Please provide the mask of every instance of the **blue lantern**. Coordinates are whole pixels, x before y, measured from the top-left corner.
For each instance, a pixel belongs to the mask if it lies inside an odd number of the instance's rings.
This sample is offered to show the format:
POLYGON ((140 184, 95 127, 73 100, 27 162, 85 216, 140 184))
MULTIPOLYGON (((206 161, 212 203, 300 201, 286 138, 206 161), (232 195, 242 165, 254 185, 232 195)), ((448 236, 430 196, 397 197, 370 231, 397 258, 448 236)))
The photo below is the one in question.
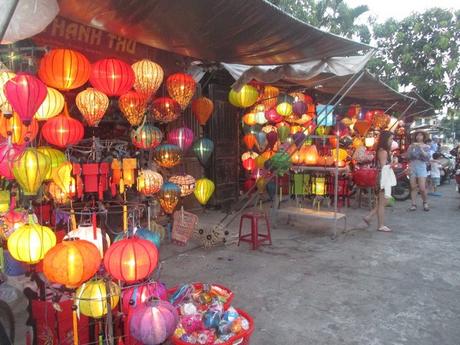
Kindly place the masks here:
POLYGON ((202 165, 206 165, 207 162, 212 154, 214 149, 214 145, 212 141, 212 140, 206 138, 202 138, 198 140, 193 144, 193 151, 202 165))

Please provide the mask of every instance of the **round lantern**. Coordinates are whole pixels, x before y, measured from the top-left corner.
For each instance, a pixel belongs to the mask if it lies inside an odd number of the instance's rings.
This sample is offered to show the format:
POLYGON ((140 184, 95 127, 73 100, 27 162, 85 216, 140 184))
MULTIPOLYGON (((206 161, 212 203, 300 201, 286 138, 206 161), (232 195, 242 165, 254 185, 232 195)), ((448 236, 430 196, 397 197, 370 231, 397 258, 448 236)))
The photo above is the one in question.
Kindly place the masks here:
POLYGON ((63 152, 48 146, 37 147, 38 152, 42 153, 48 157, 50 162, 50 168, 48 173, 45 178, 45 180, 51 180, 53 177, 53 175, 58 167, 63 163, 67 161, 65 154, 63 152))
POLYGON ((0 114, 0 134, 6 138, 10 137, 13 144, 22 145, 31 141, 37 136, 39 128, 37 121, 33 118, 28 126, 24 125, 17 113, 13 113, 12 115, 0 114))
POLYGON ((245 170, 252 171, 255 167, 255 160, 258 156, 258 154, 254 152, 248 151, 244 153, 243 153, 241 157, 242 163, 245 170))
POLYGON ((157 147, 161 142, 163 138, 163 134, 160 129, 159 129, 152 124, 146 123, 141 126, 135 129, 131 129, 131 139, 133 144, 138 148, 146 150, 157 147))
POLYGON ((70 116, 66 105, 65 104, 63 113, 46 121, 42 129, 42 134, 46 141, 49 143, 59 147, 64 147, 76 144, 80 142, 84 135, 84 129, 83 124, 79 121, 71 117, 70 116))
POLYGON ((133 86, 135 79, 134 72, 130 65, 121 60, 110 58, 100 60, 91 65, 91 69, 89 81, 93 87, 102 92, 108 96, 120 96, 128 92, 133 86))
POLYGON ((156 300, 152 299, 138 305, 131 310, 129 318, 129 324, 131 336, 135 339, 143 344, 150 345, 159 345, 166 341, 174 332, 179 321, 179 317, 176 308, 166 301, 156 300))
POLYGON ((77 88, 83 85, 88 81, 90 73, 90 64, 86 57, 80 53, 69 49, 54 49, 50 51, 41 59, 38 71, 38 75, 41 80, 49 86, 65 91, 77 88))
POLYGON ((206 205, 214 192, 215 188, 214 182, 206 178, 201 178, 196 181, 196 187, 195 185, 194 195, 201 205, 206 205))
POLYGON ((199 97, 192 101, 192 112, 200 125, 205 125, 211 115, 212 115, 214 108, 213 102, 208 98, 204 97, 199 97))
POLYGON ((265 112, 264 111, 260 111, 255 113, 255 120, 257 124, 263 125, 267 123, 268 121, 265 116, 265 112))
POLYGON ((257 123, 255 117, 255 113, 249 112, 251 113, 245 113, 247 114, 243 115, 242 120, 243 124, 247 125, 248 126, 252 126, 256 124, 257 123))
POLYGON ((157 248, 159 248, 161 243, 161 235, 157 232, 152 231, 148 229, 142 228, 137 228, 134 234, 134 236, 149 241, 154 244, 157 248))
POLYGON ((174 183, 167 182, 163 184, 163 185, 158 194, 158 198, 161 206, 165 213, 170 214, 173 212, 179 200, 181 194, 181 190, 179 186, 174 183))
POLYGON ((91 278, 99 269, 101 262, 101 256, 97 247, 92 243, 83 239, 72 239, 63 241, 51 249, 45 256, 43 262, 43 272, 45 276, 49 281, 67 286, 69 288, 74 288, 79 286, 84 282, 91 278))
POLYGON ((162 144, 154 149, 153 153, 153 157, 156 163, 158 163, 161 167, 170 168, 180 163, 182 156, 182 150, 178 146, 169 144, 162 144))
POLYGON ((141 280, 147 277, 153 272, 157 265, 158 261, 158 252, 156 246, 149 241, 135 237, 120 240, 112 244, 108 249, 104 257, 104 265, 108 273, 113 277, 124 282, 131 283, 141 280))
POLYGON ((166 86, 169 96, 178 102, 182 110, 183 110, 187 107, 195 92, 196 88, 196 83, 192 76, 188 74, 182 73, 176 73, 169 76, 166 81, 166 86))
POLYGON ((47 94, 45 99, 38 109, 34 116, 35 119, 39 121, 44 121, 57 115, 62 111, 64 106, 65 100, 63 95, 57 90, 51 87, 47 87, 47 94))
POLYGON ((372 120, 372 126, 376 129, 383 129, 387 128, 391 120, 390 116, 386 114, 382 111, 375 111, 372 120))
POLYGON ((255 134, 256 140, 256 145, 259 152, 262 152, 267 148, 268 144, 267 136, 265 132, 261 131, 255 134))
POLYGON ((21 145, 10 144, 8 141, 3 141, 5 142, 0 143, 0 175, 4 177, 9 180, 14 179, 14 177, 12 169, 12 165, 24 151, 25 147, 21 145))
POLYGON ((180 115, 181 108, 178 102, 171 98, 167 97, 162 97, 153 101, 152 110, 153 116, 155 120, 163 123, 167 123, 176 120, 180 115))
POLYGON ((257 140, 256 135, 250 133, 245 135, 244 134, 243 141, 245 145, 248 150, 252 150, 256 144, 257 140))
POLYGON ((265 116, 268 121, 272 123, 278 123, 282 121, 283 119, 283 117, 277 113, 277 111, 273 108, 265 112, 265 116))
POLYGON ((14 111, 13 110, 5 95, 4 90, 4 86, 8 81, 16 76, 17 75, 13 72, 5 69, 0 69, 0 110, 5 114, 10 114, 14 111))
POLYGON ((120 287, 112 281, 107 282, 102 279, 96 279, 85 283, 76 290, 76 303, 80 313, 86 316, 98 319, 106 315, 108 311, 108 301, 110 298, 110 306, 113 310, 118 305, 121 293, 120 287))
POLYGON ((146 196, 150 196, 158 192, 161 188, 163 184, 163 179, 162 175, 152 170, 147 169, 140 170, 137 182, 137 190, 141 193, 146 196))
POLYGON ((55 205, 63 205, 67 204, 70 200, 68 194, 63 191, 56 183, 52 181, 48 185, 46 189, 46 191, 50 197, 51 197, 54 202, 55 205))
POLYGON ((202 165, 206 165, 207 162, 212 154, 214 149, 214 145, 212 141, 210 139, 204 138, 199 138, 193 145, 193 151, 202 165))
POLYGON ((179 127, 181 128, 176 128, 167 133, 167 139, 168 143, 178 146, 184 153, 189 149, 193 142, 194 136, 193 131, 190 129, 186 127, 179 127))
POLYGON ((161 66, 154 62, 147 59, 143 59, 131 65, 135 76, 134 89, 143 95, 147 98, 155 94, 159 88, 163 80, 164 72, 161 66))
POLYGON ((276 130, 274 131, 270 131, 272 132, 267 133, 266 137, 267 137, 268 146, 269 148, 273 148, 275 145, 278 139, 278 134, 276 130))
POLYGON ((292 113, 293 109, 292 105, 294 101, 294 98, 289 95, 283 94, 278 96, 276 110, 278 114, 284 116, 288 116, 292 113))
POLYGON ((169 182, 173 183, 179 186, 181 191, 181 197, 184 197, 189 195, 193 193, 195 189, 196 185, 196 181, 194 177, 190 175, 175 175, 171 177, 170 176, 169 182))
POLYGON ((259 103, 260 101, 264 105, 266 109, 269 109, 275 107, 277 103, 277 98, 279 94, 279 89, 273 86, 267 85, 268 86, 264 86, 263 91, 259 98, 259 103))
POLYGON ((163 300, 167 300, 167 292, 166 288, 163 283, 153 281, 141 285, 130 287, 124 290, 122 294, 122 310, 126 313, 134 307, 146 301, 151 297, 163 300))
POLYGON ((130 91, 120 96, 118 101, 119 107, 125 117, 132 126, 137 126, 143 121, 144 115, 146 111, 147 103, 145 96, 137 92, 130 91))
POLYGON ((79 110, 89 126, 94 127, 98 125, 105 113, 109 105, 109 100, 107 96, 102 92, 92 88, 89 88, 77 94, 76 99, 76 104, 79 110))
POLYGON ((304 158, 303 160, 306 165, 315 165, 317 164, 318 156, 318 152, 316 146, 317 145, 312 145, 308 146, 304 146, 303 157, 304 158))
POLYGON ((52 247, 56 246, 56 237, 53 231, 49 228, 35 223, 31 215, 29 218, 29 224, 26 224, 20 227, 9 236, 7 246, 10 254, 15 260, 32 264, 38 263, 52 247))
POLYGON ((256 88, 250 85, 244 85, 238 92, 232 89, 230 90, 229 95, 229 102, 233 105, 237 107, 246 108, 252 106, 257 100, 259 96, 258 92, 256 88))
POLYGON ((102 230, 98 227, 94 228, 91 224, 90 226, 78 225, 77 229, 69 231, 64 238, 64 240, 68 239, 73 240, 71 239, 76 239, 88 241, 96 246, 99 252, 102 258, 104 254, 104 248, 108 248, 110 245, 110 238, 108 234, 105 234, 105 240, 102 234, 102 230))
POLYGON ((36 195, 39 188, 51 169, 51 163, 48 157, 34 148, 26 148, 22 154, 13 163, 13 172, 14 176, 21 187, 25 195, 36 195))

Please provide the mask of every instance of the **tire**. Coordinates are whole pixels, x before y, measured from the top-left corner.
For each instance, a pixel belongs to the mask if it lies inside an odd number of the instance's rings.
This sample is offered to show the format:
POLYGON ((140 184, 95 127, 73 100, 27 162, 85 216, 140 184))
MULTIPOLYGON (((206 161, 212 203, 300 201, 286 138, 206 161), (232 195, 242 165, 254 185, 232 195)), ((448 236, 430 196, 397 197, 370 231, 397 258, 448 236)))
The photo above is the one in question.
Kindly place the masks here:
POLYGON ((392 188, 392 195, 396 201, 404 201, 409 199, 410 197, 410 185, 409 181, 398 181, 396 186, 392 188))
POLYGON ((15 332, 15 325, 14 316, 10 307, 6 302, 0 300, 0 344, 14 344, 15 332))

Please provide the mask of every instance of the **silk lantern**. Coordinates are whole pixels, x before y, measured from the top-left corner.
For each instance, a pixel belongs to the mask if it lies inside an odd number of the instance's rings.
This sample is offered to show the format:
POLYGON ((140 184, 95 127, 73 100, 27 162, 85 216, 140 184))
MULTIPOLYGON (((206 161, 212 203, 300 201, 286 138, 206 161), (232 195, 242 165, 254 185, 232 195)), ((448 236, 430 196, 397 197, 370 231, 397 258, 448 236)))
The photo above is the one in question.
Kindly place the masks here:
POLYGON ((138 148, 146 150, 157 147, 161 142, 163 138, 163 134, 160 129, 159 129, 152 124, 144 123, 143 125, 135 129, 131 129, 131 140, 134 145, 138 148))
POLYGON ((364 120, 357 120, 354 125, 353 128, 356 132, 357 131, 360 136, 365 136, 370 128, 371 126, 372 125, 368 122, 364 120))
POLYGON ((272 123, 278 123, 282 121, 283 119, 283 118, 280 114, 276 113, 278 112, 273 108, 265 112, 265 116, 268 121, 272 123))
POLYGON ((46 141, 51 144, 60 147, 65 147, 78 144, 84 136, 84 129, 83 124, 79 121, 71 117, 68 111, 67 105, 65 105, 63 113, 46 121, 42 129, 42 134, 46 141))
POLYGON ((134 236, 149 241, 154 244, 157 248, 159 248, 161 243, 161 235, 157 232, 151 231, 150 229, 144 228, 137 228, 135 231, 134 236))
POLYGON ((104 265, 108 273, 114 278, 127 283, 132 283, 143 279, 147 277, 153 272, 157 265, 158 261, 158 250, 154 244, 146 240, 135 237, 119 240, 111 245, 106 252, 104 258, 104 265))
POLYGON ((204 138, 199 138, 193 145, 193 151, 202 165, 205 166, 207 162, 212 154, 214 149, 214 145, 212 141, 210 139, 204 138))
POLYGON ((22 154, 13 163, 13 173, 18 183, 22 188, 24 195, 36 195, 39 188, 51 169, 51 163, 49 158, 44 154, 38 151, 34 148, 26 148, 22 154))
POLYGON ((179 200, 181 194, 181 190, 179 186, 174 183, 169 182, 165 182, 160 190, 158 194, 158 199, 161 206, 165 213, 170 214, 173 212, 179 200))
POLYGON ((107 96, 102 92, 92 88, 87 88, 87 89, 77 94, 76 99, 76 104, 83 117, 86 121, 89 126, 93 127, 97 127, 97 126, 103 117, 109 105, 109 100, 107 96))
POLYGON ((144 59, 134 63, 131 66, 134 72, 135 77, 134 88, 136 91, 143 95, 147 98, 155 94, 159 88, 163 80, 164 76, 164 71, 160 65, 148 59, 144 59))
POLYGON ((91 70, 89 80, 92 86, 98 90, 101 91, 108 96, 120 96, 128 92, 134 84, 135 78, 134 72, 130 65, 123 61, 118 59, 109 58, 100 60, 91 65, 91 70))
POLYGON ((277 101, 276 109, 277 113, 283 116, 289 116, 292 112, 293 108, 292 105, 295 99, 291 96, 286 94, 282 94, 278 96, 277 101))
POLYGON ((137 126, 141 123, 144 118, 145 113, 147 108, 147 101, 144 95, 134 91, 130 91, 119 97, 118 103, 119 107, 124 116, 132 126, 137 126))
POLYGON ((258 156, 258 154, 254 152, 250 151, 246 151, 248 152, 243 153, 241 157, 242 163, 245 170, 252 171, 255 167, 255 160, 258 156))
POLYGON ((178 146, 185 153, 189 149, 193 142, 194 136, 193 131, 190 129, 186 127, 179 127, 181 128, 176 128, 167 133, 167 140, 170 144, 178 146))
POLYGON ((255 113, 251 112, 250 113, 246 113, 242 118, 243 123, 249 126, 252 126, 256 124, 257 122, 256 123, 255 113))
POLYGON ((20 118, 18 114, 14 112, 12 115, 0 114, 0 133, 3 137, 7 138, 11 138, 11 142, 14 144, 22 145, 31 141, 37 136, 39 128, 37 121, 33 118, 28 126, 24 125, 20 118))
POLYGON ((65 240, 53 247, 45 256, 43 262, 43 273, 48 280, 54 283, 62 284, 69 288, 76 288, 89 279, 98 271, 101 263, 101 255, 96 245, 84 239, 72 239, 65 240))
POLYGON ((186 108, 193 97, 196 89, 196 83, 192 76, 188 74, 184 73, 176 73, 169 76, 166 81, 166 86, 169 96, 178 102, 182 110, 186 108))
POLYGON ((16 76, 17 75, 13 72, 6 69, 0 69, 0 110, 5 114, 12 114, 13 110, 5 95, 4 90, 4 86, 8 81, 16 76))
POLYGON ((258 132, 255 136, 256 138, 256 145, 259 152, 263 152, 266 148, 268 146, 268 142, 266 133, 262 131, 258 132))
POLYGON ((204 126, 212 114, 214 109, 214 107, 213 102, 208 98, 204 97, 200 97, 195 99, 192 101, 192 112, 195 117, 200 125, 204 126))
POLYGON ((72 191, 72 187, 74 183, 74 179, 71 174, 73 167, 72 163, 65 161, 58 166, 53 172, 52 179, 59 187, 64 192, 71 197, 72 191))
POLYGON ((152 170, 147 169, 140 170, 137 182, 137 191, 146 196, 151 196, 156 193, 160 190, 163 184, 163 179, 162 175, 152 170))
POLYGON ((53 177, 53 175, 58 167, 63 163, 67 161, 65 154, 63 152, 48 146, 42 146, 37 148, 38 152, 42 153, 48 157, 50 162, 50 168, 48 173, 45 177, 45 180, 51 180, 53 177))
POLYGON ((372 135, 371 135, 365 138, 365 146, 370 149, 370 148, 374 147, 375 143, 375 137, 372 135))
POLYGON ((277 128, 278 137, 279 139, 282 143, 286 141, 289 136, 290 132, 290 127, 287 123, 283 122, 279 124, 279 125, 277 128))
POLYGON ((237 107, 246 108, 251 106, 258 100, 259 94, 256 88, 250 85, 246 84, 238 91, 231 89, 229 93, 229 102, 233 105, 237 107))
POLYGON ((265 111, 259 111, 255 113, 255 120, 257 124, 262 125, 266 124, 268 121, 265 116, 265 111))
POLYGON ((22 121, 25 125, 29 125, 33 117, 45 99, 47 94, 47 90, 45 84, 33 75, 22 73, 18 73, 16 76, 6 82, 4 86, 4 92, 5 96, 15 112, 17 112, 22 121))
POLYGON ((257 140, 255 135, 250 133, 245 135, 244 134, 243 141, 245 145, 248 150, 252 150, 256 144, 257 140))
POLYGON ((56 237, 53 231, 49 228, 35 223, 32 215, 29 215, 29 220, 28 224, 23 225, 20 227, 9 236, 7 245, 10 255, 16 260, 30 264, 38 263, 52 247, 56 246, 56 237))
POLYGON ((181 192, 181 197, 184 197, 189 195, 193 193, 196 187, 196 181, 194 177, 190 175, 175 175, 171 177, 170 176, 169 182, 176 184, 180 188, 181 192))
POLYGON ((102 279, 95 279, 85 283, 76 290, 76 298, 75 298, 78 310, 83 315, 97 319, 106 315, 108 311, 108 301, 110 298, 110 306, 113 310, 118 305, 121 293, 120 287, 115 283, 111 281, 106 282, 102 279))
POLYGON ((214 192, 216 188, 213 182, 205 177, 196 180, 195 190, 193 192, 195 195, 195 197, 202 206, 206 205, 214 192))
POLYGON ((326 195, 326 190, 327 192, 326 185, 326 178, 323 176, 313 176, 312 179, 312 189, 311 187, 312 193, 313 195, 322 196, 326 195))
POLYGON ((88 81, 90 73, 90 64, 87 58, 79 52, 68 49, 53 49, 43 56, 40 62, 38 73, 39 78, 47 85, 60 90, 66 91, 77 88, 83 85, 88 81))
POLYGON ((318 152, 316 146, 317 145, 312 145, 308 146, 304 146, 304 150, 305 150, 303 154, 304 154, 303 159, 304 157, 304 163, 307 165, 315 165, 317 164, 318 156, 318 152))
POLYGON ((46 97, 43 102, 38 109, 34 116, 35 119, 39 121, 44 121, 57 115, 62 111, 64 106, 65 100, 63 95, 57 90, 51 87, 47 87, 47 93, 46 97))
POLYGON ((181 108, 178 102, 171 98, 167 97, 161 97, 153 101, 152 108, 152 113, 155 120, 162 123, 166 123, 171 122, 177 119, 180 115, 181 108))
POLYGON ((391 120, 390 116, 386 114, 382 111, 375 111, 372 120, 372 125, 375 129, 379 129, 383 130, 383 129, 387 128, 391 120))
MULTIPOLYGON (((141 285, 129 287, 123 290, 122 297, 122 308, 123 312, 127 313, 135 306, 145 302, 151 297, 163 300, 167 300, 167 291, 165 286, 160 282, 151 281, 153 282, 148 282, 141 285)), ((140 231, 138 230, 136 233, 140 231)))
POLYGON ((132 309, 128 318, 130 333, 132 337, 143 344, 150 345, 158 345, 164 343, 174 332, 178 324, 179 318, 176 308, 167 301, 155 300, 152 299, 138 305, 132 309))
POLYGON ((55 182, 52 181, 47 185, 46 190, 47 194, 51 197, 55 205, 63 205, 67 204, 70 200, 69 195, 62 190, 55 182))
POLYGON ((155 148, 153 152, 153 157, 156 163, 162 167, 170 168, 179 164, 182 158, 182 150, 178 146, 169 144, 162 144, 155 148))
POLYGON ((268 86, 264 86, 263 90, 260 96, 258 101, 265 105, 265 109, 269 109, 275 107, 277 103, 277 98, 279 94, 279 89, 273 86, 267 85, 268 86))
POLYGON ((339 148, 339 150, 333 149, 331 150, 332 154, 332 158, 333 157, 336 164, 340 167, 346 166, 345 165, 345 160, 347 159, 348 155, 347 151, 344 149, 339 148))
POLYGON ((5 142, 0 143, 0 175, 4 177, 9 180, 14 179, 13 171, 12 170, 12 166, 13 162, 17 160, 17 158, 21 155, 25 148, 25 146, 12 144, 8 141, 3 141, 5 142))
POLYGON ((293 164, 298 165, 302 164, 303 162, 303 158, 301 153, 300 150, 296 150, 292 156, 291 155, 291 160, 293 164))
POLYGON ((102 235, 102 231, 99 227, 95 227, 92 225, 87 226, 80 224, 77 228, 68 232, 64 239, 64 240, 69 239, 76 239, 85 240, 95 245, 99 252, 102 258, 104 254, 104 248, 108 248, 110 245, 110 238, 108 234, 102 235))

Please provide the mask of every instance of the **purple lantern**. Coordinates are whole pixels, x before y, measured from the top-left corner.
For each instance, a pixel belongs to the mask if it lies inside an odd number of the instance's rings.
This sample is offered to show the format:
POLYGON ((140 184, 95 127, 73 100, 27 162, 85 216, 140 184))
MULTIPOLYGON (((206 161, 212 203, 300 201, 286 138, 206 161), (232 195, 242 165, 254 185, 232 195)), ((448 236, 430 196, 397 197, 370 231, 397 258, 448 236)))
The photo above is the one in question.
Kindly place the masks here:
POLYGON ((194 136, 193 131, 190 129, 186 127, 182 127, 174 129, 168 133, 167 138, 168 143, 179 146, 182 150, 185 153, 191 146, 193 142, 194 136))
POLYGON ((307 106, 304 102, 300 101, 298 101, 293 104, 293 111, 296 115, 300 115, 298 116, 305 114, 307 110, 307 106))
POLYGON ((15 160, 21 155, 25 148, 25 145, 18 145, 12 144, 7 141, 3 141, 5 142, 0 143, 0 175, 5 177, 6 179, 11 180, 15 178, 12 172, 12 165, 15 160))
POLYGON ((271 150, 273 148, 276 143, 278 139, 278 135, 277 132, 269 132, 266 136, 268 142, 268 146, 271 150))

